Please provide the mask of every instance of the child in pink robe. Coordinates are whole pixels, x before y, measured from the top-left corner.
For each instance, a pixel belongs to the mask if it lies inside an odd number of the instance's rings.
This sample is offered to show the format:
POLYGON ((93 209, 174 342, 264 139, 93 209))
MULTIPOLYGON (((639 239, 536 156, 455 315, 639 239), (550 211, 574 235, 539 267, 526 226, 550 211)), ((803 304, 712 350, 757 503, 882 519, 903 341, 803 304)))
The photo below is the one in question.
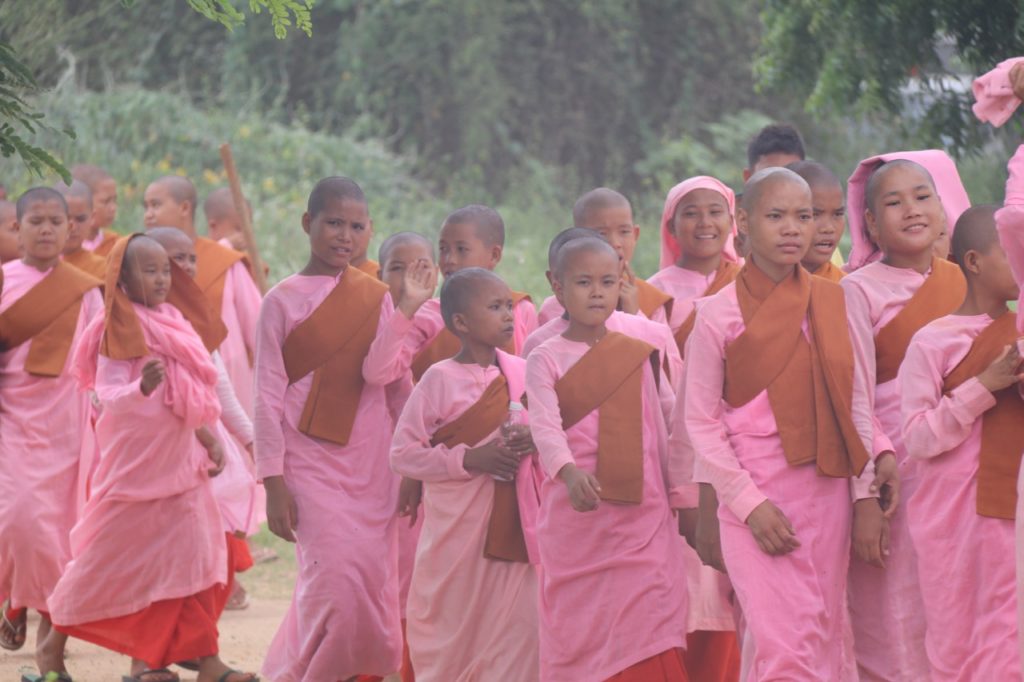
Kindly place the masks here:
MULTIPOLYGON (((964 283, 956 268, 942 259, 933 260, 932 244, 942 232, 952 232, 956 221, 969 204, 953 162, 941 151, 891 153, 863 161, 848 184, 849 222, 852 245, 848 266, 851 271, 840 283, 846 293, 849 322, 861 371, 875 387, 871 400, 876 421, 874 453, 895 452, 898 461, 903 495, 912 496, 917 485, 916 462, 908 457, 902 441, 898 387, 891 361, 886 375, 879 372, 877 338, 904 309, 925 283, 947 275, 951 284, 917 297, 931 302, 934 310, 916 322, 910 333, 931 320, 954 311, 962 301, 964 283), (874 190, 873 205, 869 200, 869 188, 874 190), (882 250, 877 245, 879 239, 886 245, 882 250)), ((890 553, 884 570, 855 559, 851 563, 849 600, 857 663, 863 679, 918 681, 929 674, 924 642, 925 620, 913 547, 908 535, 906 514, 898 508, 891 521, 889 541, 890 553)))
MULTIPOLYGON (((918 557, 918 571, 927 622, 926 647, 933 680, 1021 680, 1021 662, 1017 638, 1017 609, 1014 555, 1015 534, 1013 518, 995 515, 988 488, 982 478, 983 425, 997 405, 996 392, 1014 389, 1020 378, 1018 348, 1003 353, 977 375, 958 373, 967 378, 950 389, 947 384, 985 330, 1008 322, 1009 339, 1017 340, 1016 326, 1005 303, 1020 293, 997 238, 993 206, 978 206, 962 214, 953 241, 953 253, 968 280, 968 294, 963 306, 954 314, 934 320, 915 334, 899 373, 904 443, 909 456, 918 460, 918 487, 907 501, 908 528, 918 557)), ((1016 410, 1024 413, 1024 402, 1011 393, 1010 400, 1016 397, 1016 410)), ((1017 443, 1015 450, 1017 467, 1024 443, 1017 443)), ((1005 346, 997 339, 992 351, 996 353, 1005 346)))
POLYGON ((222 318, 228 329, 228 335, 219 350, 239 403, 250 419, 253 415, 254 389, 254 374, 252 359, 256 343, 257 323, 260 310, 261 294, 243 261, 231 266, 226 275, 222 304, 222 318))
POLYGON ((599 487, 594 475, 600 450, 598 409, 582 417, 579 422, 565 430, 556 385, 607 332, 604 322, 619 303, 619 270, 615 252, 599 239, 579 239, 568 243, 559 251, 555 285, 575 292, 567 302, 571 323, 563 334, 550 338, 534 350, 527 359, 527 383, 532 431, 546 478, 542 486, 537 535, 542 567, 540 610, 540 680, 547 681, 620 679, 627 680, 687 680, 680 656, 686 641, 686 580, 678 534, 668 501, 667 480, 666 418, 672 404, 672 393, 664 379, 657 383, 649 363, 644 362, 641 389, 642 494, 636 505, 598 501, 599 487), (582 292, 576 282, 589 281, 582 292))
POLYGON ((435 434, 479 403, 493 382, 503 376, 508 390, 492 401, 501 403, 495 412, 500 423, 506 404, 518 401, 524 390, 524 361, 496 349, 512 334, 511 294, 500 278, 485 270, 472 267, 448 277, 440 295, 450 329, 463 340, 463 350, 455 357, 433 365, 415 387, 399 420, 391 450, 392 467, 401 475, 424 482, 424 521, 409 598, 407 634, 413 667, 419 680, 493 680, 531 682, 538 676, 537 572, 529 557, 538 503, 531 459, 511 449, 519 445, 527 455, 534 447, 528 436, 508 443, 497 428, 477 443, 435 443, 435 434), (519 523, 528 555, 515 562, 487 555, 489 530, 497 493, 493 476, 503 475, 502 466, 515 469, 519 523))
POLYGON ((397 313, 385 286, 347 264, 352 242, 350 231, 359 228, 351 216, 366 214, 366 201, 361 189, 353 181, 338 177, 321 180, 311 194, 303 225, 310 238, 310 262, 300 273, 286 278, 268 293, 262 306, 257 344, 255 440, 257 471, 267 490, 268 521, 274 534, 298 543, 299 573, 292 603, 272 643, 264 665, 265 675, 282 682, 348 679, 359 674, 386 675, 399 669, 402 643, 398 599, 396 514, 398 481, 388 466, 387 455, 391 434, 385 387, 405 374, 397 359, 416 310, 433 292, 433 272, 428 268, 408 271, 397 313), (290 381, 284 355, 286 341, 348 277, 352 285, 379 292, 379 308, 372 343, 361 361, 361 391, 346 445, 307 434, 301 420, 313 386, 315 371, 290 381))
MULTIPOLYGON (((728 349, 748 330, 739 303, 736 282, 698 305, 697 323, 687 345, 683 422, 696 457, 694 481, 713 484, 720 502, 718 514, 724 560, 744 614, 744 667, 752 680, 799 679, 839 680, 843 673, 843 608, 853 516, 875 520, 877 532, 871 537, 876 555, 880 553, 881 514, 870 486, 880 484, 871 461, 849 479, 820 475, 814 466, 790 464, 767 388, 742 405, 734 406, 725 400, 728 349), (779 532, 764 530, 769 522, 777 525, 779 532), (763 512, 775 515, 765 522, 763 512)), ((750 268, 766 273, 769 267, 785 281, 795 272, 797 277, 807 277, 798 263, 810 239, 811 192, 805 181, 790 170, 769 168, 753 176, 744 191, 744 208, 738 213, 739 230, 748 236, 753 252, 741 276, 750 268), (768 205, 783 217, 771 221, 762 217, 768 205), (787 241, 801 248, 776 249, 777 241, 787 241)), ((846 446, 871 452, 872 430, 867 385, 854 371, 850 418, 858 439, 846 446)), ((805 314, 801 328, 805 337, 810 333, 811 319, 805 314)))
MULTIPOLYGON (((66 356, 74 339, 80 338, 87 324, 103 311, 97 280, 80 274, 86 290, 78 298, 79 310, 57 372, 40 373, 30 360, 35 337, 7 345, 12 329, 6 328, 12 307, 27 295, 34 298, 54 284, 70 267, 59 262, 68 230, 67 208, 62 195, 49 189, 28 190, 19 201, 17 220, 23 251, 22 258, 3 263, 0 298, 0 414, 0 532, 0 594, 5 595, 4 615, 14 630, 10 648, 17 649, 24 643, 26 607, 42 613, 39 640, 45 637, 50 625, 47 602, 71 553, 68 536, 77 518, 77 491, 81 446, 88 422, 89 397, 79 391, 66 356)), ((36 300, 35 306, 49 302, 36 300)))
POLYGON ((133 657, 131 679, 137 679, 145 670, 160 671, 174 661, 198 659, 201 677, 236 682, 251 682, 255 676, 230 670, 218 656, 217 627, 227 576, 227 556, 221 522, 208 480, 223 469, 223 452, 210 431, 221 413, 215 389, 217 373, 198 334, 175 307, 164 302, 170 287, 170 262, 161 245, 139 234, 122 239, 112 251, 106 289, 106 315, 90 324, 74 352, 75 373, 83 388, 95 390, 102 407, 96 427, 100 458, 82 516, 71 535, 72 558, 48 602, 55 627, 37 653, 42 669, 51 669, 69 634, 133 657), (166 562, 181 546, 189 547, 189 561, 181 565, 166 562))

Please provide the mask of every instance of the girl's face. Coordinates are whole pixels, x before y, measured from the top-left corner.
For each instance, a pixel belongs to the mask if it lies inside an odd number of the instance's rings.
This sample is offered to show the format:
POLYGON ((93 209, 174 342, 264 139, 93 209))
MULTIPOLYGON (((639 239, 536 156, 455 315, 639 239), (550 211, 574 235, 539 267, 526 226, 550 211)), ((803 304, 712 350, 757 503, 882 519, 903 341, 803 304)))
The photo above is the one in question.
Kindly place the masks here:
POLYGON ((945 215, 943 207, 931 179, 917 168, 906 166, 897 166, 886 172, 879 185, 874 205, 866 208, 865 217, 869 236, 885 255, 894 254, 912 256, 930 252, 945 223, 945 215))
POLYGON ((151 239, 137 244, 131 244, 123 262, 121 276, 121 283, 130 300, 151 308, 158 306, 166 301, 171 285, 171 275, 170 260, 162 247, 151 239))
POLYGON ((731 231, 733 217, 730 212, 725 197, 718 192, 710 189, 700 188, 692 191, 683 196, 676 208, 673 223, 673 234, 685 257, 689 256, 695 259, 707 259, 719 255, 722 251, 731 231))

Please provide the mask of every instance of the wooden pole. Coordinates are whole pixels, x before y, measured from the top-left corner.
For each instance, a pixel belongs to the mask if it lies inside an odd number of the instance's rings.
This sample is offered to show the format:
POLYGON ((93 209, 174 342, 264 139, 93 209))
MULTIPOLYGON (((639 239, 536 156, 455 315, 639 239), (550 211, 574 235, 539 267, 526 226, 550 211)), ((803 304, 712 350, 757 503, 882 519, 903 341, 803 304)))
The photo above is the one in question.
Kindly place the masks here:
POLYGON ((259 253, 249 210, 243 195, 239 177, 229 143, 223 143, 219 149, 222 160, 227 176, 234 204, 239 218, 247 253, 252 264, 253 274, 255 281, 261 292, 265 294, 269 288, 263 261, 259 253))

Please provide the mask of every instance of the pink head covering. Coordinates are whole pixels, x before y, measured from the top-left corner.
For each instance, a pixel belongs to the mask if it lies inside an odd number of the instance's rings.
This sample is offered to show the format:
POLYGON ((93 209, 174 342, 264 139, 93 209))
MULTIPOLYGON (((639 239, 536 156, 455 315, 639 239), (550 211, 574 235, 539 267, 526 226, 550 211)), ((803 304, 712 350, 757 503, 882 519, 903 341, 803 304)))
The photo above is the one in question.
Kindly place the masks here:
POLYGON ((972 86, 972 91, 976 101, 972 108, 973 112, 980 121, 990 123, 995 127, 999 127, 1006 123, 1021 103, 1014 93, 1011 85, 1009 76, 1011 71, 1016 64, 1024 62, 1024 58, 1016 57, 1002 62, 992 70, 974 80, 972 86))
POLYGON ((889 153, 872 157, 862 161, 849 179, 847 188, 848 218, 852 247, 847 265, 847 271, 851 272, 881 258, 881 252, 868 236, 865 215, 865 193, 868 180, 873 172, 885 163, 897 160, 905 160, 917 163, 926 169, 932 177, 947 218, 947 229, 951 237, 957 220, 970 205, 970 200, 964 187, 953 160, 942 150, 927 150, 889 153))
MULTIPOLYGON (((732 217, 732 227, 729 234, 734 236, 736 232, 735 215, 735 196, 734 191, 717 179, 709 176, 695 176, 681 182, 670 190, 665 201, 661 223, 661 252, 659 270, 676 262, 681 255, 681 249, 672 232, 672 224, 677 206, 685 195, 696 189, 708 189, 720 193, 726 200, 729 211, 732 217)), ((738 261, 733 245, 732 239, 727 239, 723 249, 723 254, 728 260, 738 261)))

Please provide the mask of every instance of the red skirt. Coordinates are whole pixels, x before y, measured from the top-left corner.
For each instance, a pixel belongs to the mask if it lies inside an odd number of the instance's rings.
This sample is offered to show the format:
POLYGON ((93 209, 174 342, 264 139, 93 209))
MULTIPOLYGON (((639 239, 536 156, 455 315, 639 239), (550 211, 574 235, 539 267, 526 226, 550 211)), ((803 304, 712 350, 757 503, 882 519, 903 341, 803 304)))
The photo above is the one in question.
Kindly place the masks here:
POLYGON ((735 631, 694 631, 687 636, 687 647, 684 657, 686 669, 692 679, 702 682, 738 682, 740 675, 740 649, 735 631))
POLYGON ((145 662, 150 669, 165 667, 175 662, 218 654, 218 590, 224 590, 219 586, 213 586, 191 596, 154 602, 143 610, 132 614, 71 626, 53 625, 57 630, 69 636, 89 642, 145 662))
POLYGON ((690 682, 684 663, 684 653, 682 649, 673 648, 639 662, 607 679, 607 682, 690 682))

